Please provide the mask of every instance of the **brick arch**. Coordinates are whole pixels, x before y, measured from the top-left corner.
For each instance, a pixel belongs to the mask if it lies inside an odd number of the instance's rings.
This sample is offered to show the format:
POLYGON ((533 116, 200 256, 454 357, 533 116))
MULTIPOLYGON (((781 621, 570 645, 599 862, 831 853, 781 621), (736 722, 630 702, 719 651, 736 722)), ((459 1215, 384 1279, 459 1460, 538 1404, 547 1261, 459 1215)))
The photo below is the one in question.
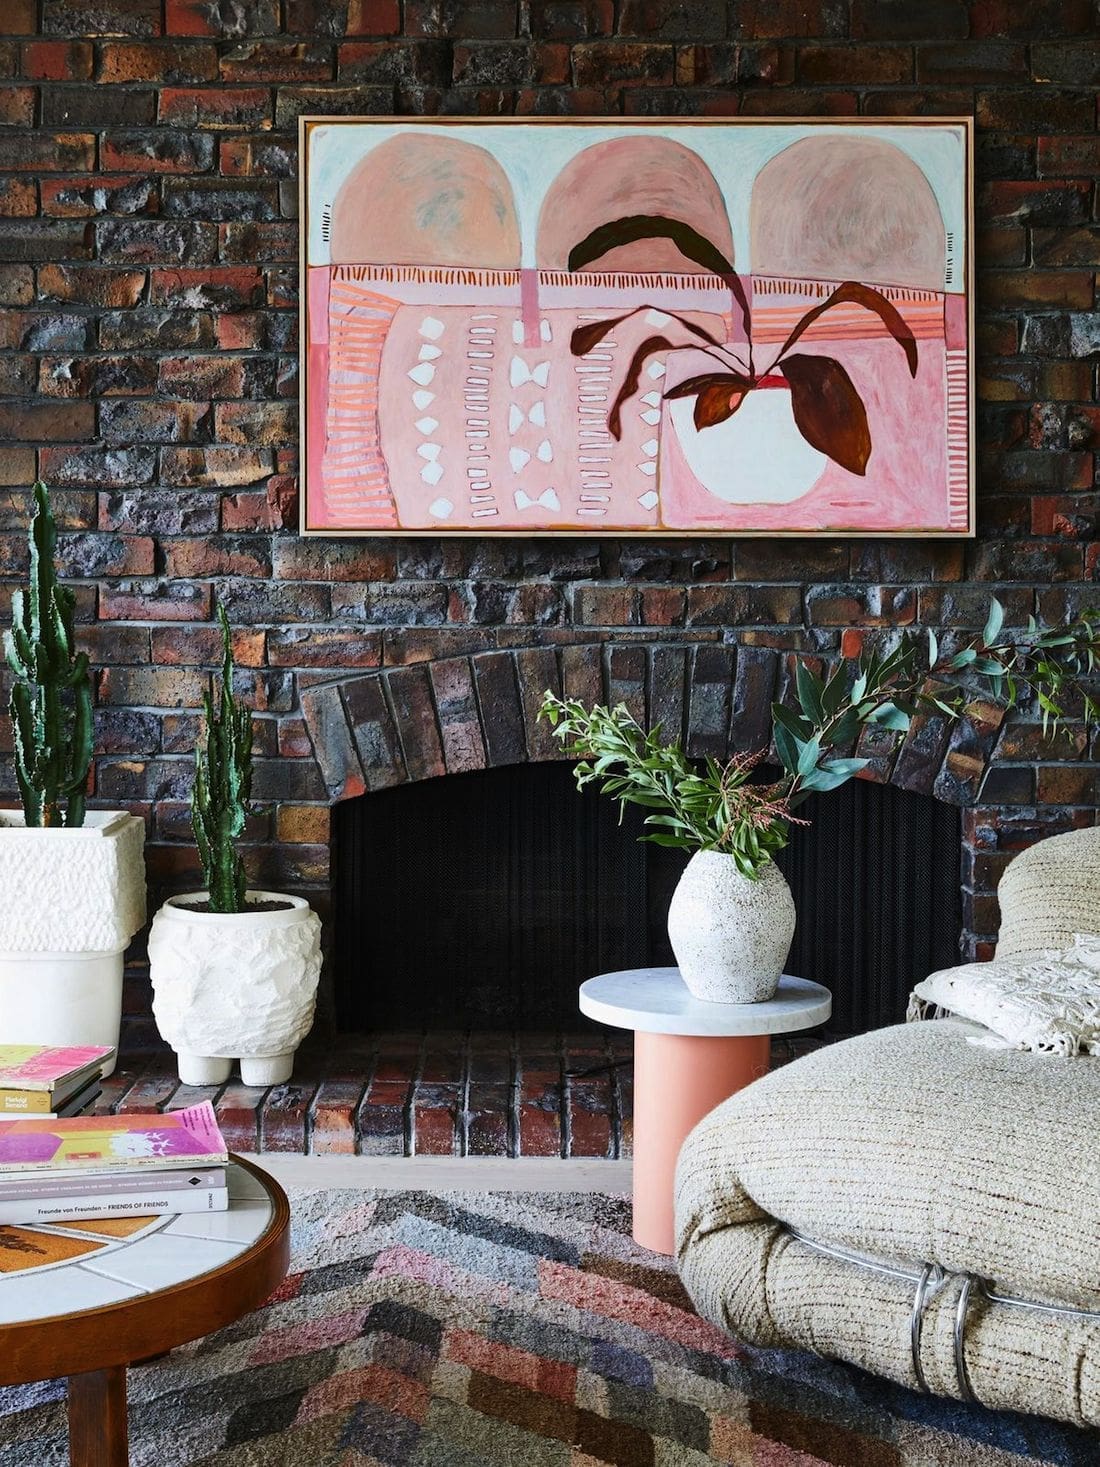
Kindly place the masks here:
MULTIPOLYGON (((329 798, 338 801, 413 780, 561 757, 547 726, 535 718, 545 688, 590 702, 625 703, 646 727, 660 722, 666 732, 680 736, 693 758, 754 751, 769 743, 771 701, 788 698, 793 674, 792 655, 774 648, 705 642, 638 641, 491 650, 357 674, 303 691, 302 709, 329 798)), ((899 749, 885 731, 867 730, 858 751, 872 761, 863 776, 960 805, 974 802, 1000 731, 1004 710, 976 701, 958 723, 918 715, 899 749)))

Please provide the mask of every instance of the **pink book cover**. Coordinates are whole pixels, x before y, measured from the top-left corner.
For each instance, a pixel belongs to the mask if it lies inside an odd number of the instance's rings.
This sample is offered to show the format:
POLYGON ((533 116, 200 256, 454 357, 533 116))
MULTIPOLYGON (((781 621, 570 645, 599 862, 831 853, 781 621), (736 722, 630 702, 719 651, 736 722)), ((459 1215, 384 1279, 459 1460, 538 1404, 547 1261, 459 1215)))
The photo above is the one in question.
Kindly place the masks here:
POLYGON ((0 1045, 0 1089, 50 1090, 62 1079, 95 1063, 107 1059, 113 1052, 111 1047, 86 1046, 82 1047, 56 1047, 21 1045, 0 1045))
POLYGON ((84 1170, 165 1169, 226 1162, 228 1153, 210 1102, 204 1102, 178 1111, 161 1114, 90 1115, 66 1119, 24 1119, 8 1121, 0 1128, 0 1173, 84 1170))

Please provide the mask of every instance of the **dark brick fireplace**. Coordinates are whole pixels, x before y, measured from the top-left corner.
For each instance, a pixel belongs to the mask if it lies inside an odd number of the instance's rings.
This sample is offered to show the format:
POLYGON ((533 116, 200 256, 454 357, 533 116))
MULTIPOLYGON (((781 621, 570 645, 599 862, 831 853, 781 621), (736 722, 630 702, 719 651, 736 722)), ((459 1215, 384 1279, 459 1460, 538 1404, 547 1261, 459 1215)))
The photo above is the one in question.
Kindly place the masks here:
MULTIPOLYGON (((275 0, 213 5, 204 0, 5 0, 0 30, 0 600, 23 565, 28 486, 39 473, 53 488, 86 645, 99 668, 95 802, 146 816, 154 897, 197 879, 185 812, 201 688, 217 654, 212 602, 223 599, 235 624, 240 686, 256 707, 259 758, 249 860, 256 882, 303 892, 330 915, 330 806, 363 790, 551 756, 532 709, 545 685, 619 699, 685 733, 696 753, 759 745, 770 691, 783 695, 790 650, 827 659, 906 625, 951 636, 982 625, 990 591, 997 591, 1012 627, 1100 602, 1094 448, 1098 417, 1096 17, 1087 0, 806 0, 275 0), (978 537, 973 543, 810 540, 597 541, 303 540, 297 536, 297 118, 299 114, 976 115, 978 537)), ((615 1127, 628 1112, 618 1068, 596 1079, 560 1036, 525 1069, 516 1055, 411 1036, 308 1061, 305 1083, 264 1100, 229 1089, 219 1102, 244 1144, 368 1146, 387 1107, 407 1131, 433 1086, 466 1115, 463 1145, 527 1122, 542 1147, 619 1146, 615 1127)), ((955 803, 974 797, 986 757, 997 755, 977 804, 962 809, 964 951, 984 956, 996 929, 995 883, 1012 851, 1048 832, 1096 821, 1096 755, 1079 724, 1059 746, 981 706, 956 731, 922 724, 895 761, 876 749, 872 776, 955 803)), ((127 1103, 176 1103, 159 1061, 135 1047, 127 1103)), ((147 1031, 147 984, 137 961, 129 996, 137 1036, 147 1031)))
MULTIPOLYGON (((303 691, 302 710, 327 795, 333 802, 423 779, 520 763, 554 760, 561 754, 546 725, 535 717, 544 689, 590 701, 624 702, 646 726, 659 722, 666 733, 680 737, 691 756, 722 758, 769 747, 772 701, 791 699, 794 662, 791 653, 752 641, 740 644, 630 639, 621 634, 614 641, 478 653, 325 681, 303 691)), ((919 716, 899 748, 892 737, 872 728, 863 734, 857 752, 871 760, 864 777, 960 806, 971 806, 980 793, 1033 770, 1027 765, 987 768, 1000 742, 1031 739, 1025 728, 1003 728, 1003 709, 975 697, 957 723, 919 716)), ((961 921, 971 947, 977 939, 973 861, 966 861, 961 921)), ((979 839, 976 809, 968 808, 963 824, 969 840, 979 839)), ((816 658, 818 669, 829 664, 828 654, 816 658)), ((848 647, 864 633, 847 632, 848 647)))
MULTIPOLYGON (((670 900, 689 856, 644 840, 643 811, 618 808, 592 788, 577 792, 569 763, 541 762, 509 765, 381 790, 336 805, 332 830, 334 889, 332 981, 339 1034, 399 1029, 512 1030, 520 1035, 596 1027, 578 1019, 578 986, 596 973, 675 964, 667 928, 670 900)), ((932 972, 956 963, 960 933, 960 810, 953 805, 894 785, 861 780, 801 805, 792 841, 776 858, 794 891, 798 920, 786 970, 824 984, 833 994, 830 1038, 902 1021, 913 986, 932 972)), ((761 764, 761 778, 779 772, 761 764)))

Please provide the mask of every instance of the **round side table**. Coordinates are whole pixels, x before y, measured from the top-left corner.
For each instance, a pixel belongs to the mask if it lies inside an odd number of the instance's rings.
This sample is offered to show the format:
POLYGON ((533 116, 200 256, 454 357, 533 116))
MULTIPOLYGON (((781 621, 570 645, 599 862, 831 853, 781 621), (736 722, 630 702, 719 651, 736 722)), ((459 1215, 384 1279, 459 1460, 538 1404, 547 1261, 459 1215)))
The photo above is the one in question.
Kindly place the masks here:
POLYGON ((697 1000, 690 995, 677 968, 649 968, 608 973, 588 980, 580 988, 580 1010, 605 1025, 635 1030, 634 1099, 633 1235, 636 1242, 658 1253, 674 1252, 674 1177, 678 1153, 689 1132, 711 1109, 769 1069, 771 1035, 812 1028, 830 1018, 830 990, 808 980, 784 975, 774 999, 761 1003, 727 1004, 697 1000))
POLYGON ((223 1212, 4 1227, 0 1243, 19 1263, 0 1274, 0 1386, 67 1376, 71 1467, 127 1467, 126 1365, 152 1357, 227 1325, 264 1303, 283 1280, 289 1264, 289 1207, 279 1184, 259 1168, 233 1157, 228 1170, 229 1208, 223 1212))

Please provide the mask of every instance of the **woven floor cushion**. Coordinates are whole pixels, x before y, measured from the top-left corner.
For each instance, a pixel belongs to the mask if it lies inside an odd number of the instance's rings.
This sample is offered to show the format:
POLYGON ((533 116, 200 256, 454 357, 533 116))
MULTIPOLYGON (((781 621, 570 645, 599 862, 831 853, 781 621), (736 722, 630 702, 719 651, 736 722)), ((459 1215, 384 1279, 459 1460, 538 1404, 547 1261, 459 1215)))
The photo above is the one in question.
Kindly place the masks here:
POLYGON ((953 1019, 887 1028, 819 1051, 770 1074, 713 1111, 693 1132, 682 1151, 677 1179, 678 1260, 684 1281, 700 1313, 744 1339, 765 1346, 795 1345, 849 1361, 909 1386, 1005 1408, 1036 1412, 1083 1425, 1100 1425, 1100 1320, 1081 1311, 1100 1311, 1100 1058, 1062 1058, 980 1048, 966 1042, 974 1027, 953 1019), (916 1369, 911 1334, 915 1290, 924 1265, 936 1265, 922 1317, 916 1369), (956 1310, 967 1276, 984 1283, 970 1285, 961 1373, 956 1362, 956 1310), (1034 1310, 996 1301, 990 1294, 1054 1307, 1034 1310))

